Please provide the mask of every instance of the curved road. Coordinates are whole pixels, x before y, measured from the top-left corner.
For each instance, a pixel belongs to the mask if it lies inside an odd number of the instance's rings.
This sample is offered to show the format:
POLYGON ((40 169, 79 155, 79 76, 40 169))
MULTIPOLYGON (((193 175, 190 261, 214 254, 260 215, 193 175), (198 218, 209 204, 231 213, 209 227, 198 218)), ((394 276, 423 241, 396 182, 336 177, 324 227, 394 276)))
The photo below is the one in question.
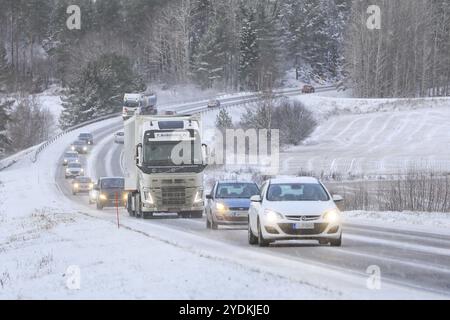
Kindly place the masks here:
MULTIPOLYGON (((320 246, 315 242, 282 242, 274 244, 264 250, 271 255, 295 261, 305 262, 312 266, 320 266, 328 269, 346 273, 361 275, 367 277, 366 269, 370 266, 377 265, 380 269, 383 283, 392 283, 406 288, 417 289, 442 295, 450 299, 450 236, 400 230, 391 227, 367 226, 348 223, 344 225, 343 247, 339 248, 320 246)), ((120 164, 122 146, 113 143, 113 133, 122 128, 122 120, 118 118, 114 125, 93 132, 96 143, 90 153, 83 161, 87 168, 87 174, 94 178, 105 176, 121 176, 122 172, 120 164)), ((160 226, 175 231, 198 236, 207 241, 219 241, 238 248, 248 248, 246 228, 223 228, 217 231, 206 229, 204 219, 200 220, 179 219, 174 217, 162 218, 142 221, 151 233, 152 227, 160 226)), ((72 196, 69 183, 65 180, 62 168, 57 176, 57 183, 64 194, 75 202, 88 206, 87 196, 72 196)), ((128 216, 125 210, 121 210, 122 221, 136 220, 128 216)), ((115 212, 108 209, 104 212, 115 212)), ((365 287, 365 282, 360 285, 365 287)))

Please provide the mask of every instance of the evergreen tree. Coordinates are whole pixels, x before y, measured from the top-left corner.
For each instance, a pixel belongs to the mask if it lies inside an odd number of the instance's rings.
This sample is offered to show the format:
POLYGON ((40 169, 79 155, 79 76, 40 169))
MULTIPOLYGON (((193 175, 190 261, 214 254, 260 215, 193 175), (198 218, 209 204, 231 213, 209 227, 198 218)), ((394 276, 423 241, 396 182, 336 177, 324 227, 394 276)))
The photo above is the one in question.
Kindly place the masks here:
POLYGON ((247 89, 257 89, 258 74, 257 70, 258 56, 259 56, 258 52, 257 35, 255 14, 252 8, 248 8, 243 4, 241 4, 240 11, 242 25, 240 33, 240 53, 239 70, 240 86, 242 90, 247 89))
POLYGON ((104 54, 98 59, 87 64, 69 87, 63 99, 63 111, 61 115, 60 122, 61 127, 66 128, 92 119, 101 116, 113 113, 119 111, 122 105, 122 98, 124 93, 131 92, 140 92, 145 91, 146 87, 141 78, 133 72, 131 64, 128 58, 114 54, 104 54))
POLYGON ((10 116, 9 114, 10 108, 14 102, 15 101, 6 101, 4 102, 0 102, 0 149, 7 149, 10 147, 11 141, 9 136, 8 135, 7 127, 8 123, 10 120, 10 116))
POLYGON ((227 110, 224 108, 222 108, 216 117, 216 126, 219 130, 224 131, 224 130, 233 128, 233 122, 231 117, 227 110))
POLYGON ((7 89, 9 83, 12 77, 12 69, 10 64, 8 61, 6 49, 0 44, 0 92, 1 92, 7 89))

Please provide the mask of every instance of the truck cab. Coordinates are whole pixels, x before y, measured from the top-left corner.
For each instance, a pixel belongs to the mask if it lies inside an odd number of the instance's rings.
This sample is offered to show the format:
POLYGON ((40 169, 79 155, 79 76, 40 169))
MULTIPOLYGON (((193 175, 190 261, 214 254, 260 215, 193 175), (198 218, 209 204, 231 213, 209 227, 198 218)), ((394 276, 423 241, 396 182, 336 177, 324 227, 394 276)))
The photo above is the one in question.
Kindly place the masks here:
POLYGON ((201 218, 204 210, 203 187, 203 172, 206 166, 206 146, 202 145, 200 120, 198 116, 161 116, 151 115, 145 116, 137 115, 125 122, 125 157, 124 161, 125 173, 125 185, 128 195, 127 209, 131 216, 144 217, 150 217, 157 213, 176 213, 182 217, 201 218))

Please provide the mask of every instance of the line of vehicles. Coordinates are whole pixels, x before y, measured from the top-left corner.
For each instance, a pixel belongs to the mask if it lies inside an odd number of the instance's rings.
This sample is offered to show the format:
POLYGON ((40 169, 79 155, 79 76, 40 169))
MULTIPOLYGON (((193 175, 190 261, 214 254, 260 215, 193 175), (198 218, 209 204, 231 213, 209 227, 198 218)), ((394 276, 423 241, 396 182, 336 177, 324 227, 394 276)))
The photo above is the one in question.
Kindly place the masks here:
MULTIPOLYGON (((275 241, 297 239, 318 240, 320 244, 329 244, 333 246, 341 246, 342 240, 341 213, 335 204, 343 200, 340 196, 331 194, 319 180, 311 177, 300 177, 280 179, 269 179, 260 186, 250 181, 217 181, 208 195, 204 191, 204 171, 208 162, 208 147, 203 143, 201 121, 198 115, 158 115, 155 106, 150 115, 141 112, 129 113, 124 118, 124 130, 114 134, 114 141, 124 145, 122 166, 124 177, 103 177, 94 182, 89 178, 84 177, 79 154, 84 152, 84 146, 80 150, 75 143, 65 155, 64 162, 67 166, 67 174, 74 178, 72 185, 73 194, 89 193, 89 203, 95 203, 98 209, 119 205, 125 207, 131 217, 149 218, 162 213, 174 213, 183 218, 201 218, 205 215, 207 229, 217 230, 221 226, 248 225, 248 244, 266 246, 275 241)), ((93 144, 93 137, 87 141, 93 144)), ((125 102, 131 97, 126 95, 125 102)))

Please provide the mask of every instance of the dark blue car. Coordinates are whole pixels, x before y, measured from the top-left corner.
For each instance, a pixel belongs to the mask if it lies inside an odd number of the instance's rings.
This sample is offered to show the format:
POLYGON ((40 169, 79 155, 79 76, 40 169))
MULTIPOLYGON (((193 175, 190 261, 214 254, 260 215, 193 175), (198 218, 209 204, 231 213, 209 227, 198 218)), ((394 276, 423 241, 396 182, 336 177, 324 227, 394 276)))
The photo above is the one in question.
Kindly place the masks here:
POLYGON ((260 191, 256 183, 250 182, 228 181, 220 181, 215 183, 213 188, 211 194, 207 195, 206 216, 206 224, 208 228, 216 230, 219 225, 246 225, 248 222, 248 212, 250 205, 250 199, 251 197, 260 193, 260 191))

